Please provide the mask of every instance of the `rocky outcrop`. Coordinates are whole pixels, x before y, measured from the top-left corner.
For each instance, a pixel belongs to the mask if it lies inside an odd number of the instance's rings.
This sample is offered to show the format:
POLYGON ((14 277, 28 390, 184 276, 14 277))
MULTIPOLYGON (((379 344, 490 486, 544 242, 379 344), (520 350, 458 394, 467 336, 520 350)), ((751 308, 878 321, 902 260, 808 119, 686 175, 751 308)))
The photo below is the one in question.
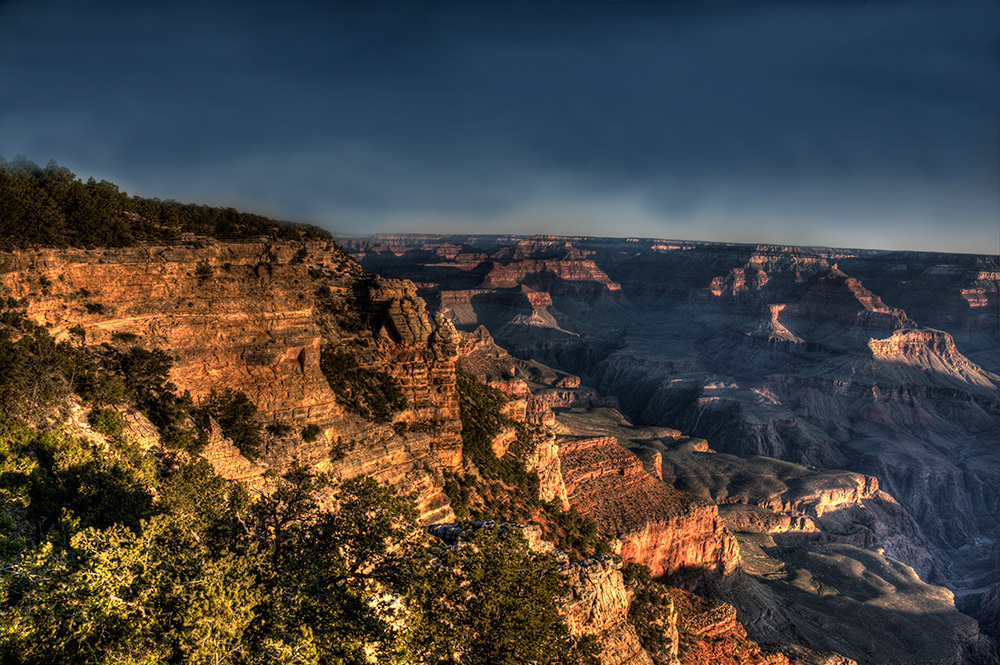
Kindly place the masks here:
POLYGON ((869 339, 868 344, 873 360, 891 364, 904 365, 922 372, 933 372, 949 378, 958 386, 979 388, 994 393, 999 380, 996 374, 985 371, 960 353, 955 346, 952 336, 945 332, 931 329, 918 329, 906 328, 894 331, 892 335, 883 339, 869 339))
MULTIPOLYGON (((595 636, 600 646, 600 660, 603 665, 653 665, 650 656, 643 648, 635 629, 628 621, 630 599, 624 584, 621 572, 621 564, 609 558, 594 558, 565 564, 562 570, 569 583, 569 591, 562 601, 562 611, 572 636, 595 636)), ((672 614, 674 623, 663 626, 664 632, 676 638, 676 614, 672 614)))
POLYGON ((738 622, 736 609, 727 603, 716 601, 710 601, 680 589, 669 589, 668 592, 672 598, 679 615, 678 630, 685 645, 684 655, 680 661, 682 665, 694 665, 704 663, 723 665, 749 664, 756 665, 789 665, 790 661, 786 654, 776 651, 763 651, 760 646, 748 637, 745 628, 738 622))
MULTIPOLYGON (((228 243, 202 239, 183 245, 118 248, 17 251, 0 255, 0 286, 5 297, 27 298, 28 317, 47 326, 59 340, 77 325, 83 328, 88 345, 133 337, 144 347, 167 349, 175 359, 170 380, 197 399, 212 391, 230 388, 247 393, 266 422, 277 421, 293 425, 293 434, 272 443, 260 464, 279 470, 296 459, 346 478, 366 472, 417 496, 424 519, 438 519, 452 515, 443 491, 442 471, 460 467, 461 444, 454 370, 456 342, 451 324, 441 317, 429 318, 411 283, 368 276, 335 246, 318 243, 228 243), (409 406, 393 418, 412 427, 403 433, 359 419, 340 404, 320 368, 321 349, 328 347, 350 351, 362 367, 387 373, 397 381, 409 406), (318 425, 321 435, 308 443, 296 435, 305 425, 318 425), (333 447, 347 452, 339 460, 329 457, 333 447)), ((220 467, 243 477, 247 469, 220 461, 220 467)))
POLYGON ((539 477, 539 500, 543 502, 555 501, 562 509, 568 509, 570 505, 562 471, 562 466, 555 435, 548 431, 543 434, 537 434, 535 438, 535 449, 525 464, 526 470, 530 472, 534 471, 539 477))
POLYGON ((724 524, 733 532, 769 534, 776 544, 785 547, 804 547, 812 543, 839 542, 875 549, 912 566, 927 580, 939 582, 944 580, 944 570, 933 554, 933 548, 913 518, 887 493, 881 490, 876 477, 850 472, 818 469, 762 457, 740 457, 723 454, 699 455, 689 448, 680 446, 668 447, 652 442, 645 444, 661 456, 663 479, 675 486, 718 503, 724 524))
POLYGON ((638 458, 610 437, 560 439, 559 452, 569 503, 582 514, 595 520, 603 534, 613 539, 613 546, 624 559, 648 566, 655 577, 680 575, 698 582, 706 578, 719 579, 735 571, 739 565, 739 549, 735 540, 722 525, 715 505, 678 491, 647 473, 638 458))
POLYGON ((245 458, 231 440, 224 436, 221 429, 214 419, 210 419, 208 439, 204 449, 198 454, 211 464, 216 473, 225 478, 244 482, 253 485, 259 485, 267 467, 253 462, 245 458))

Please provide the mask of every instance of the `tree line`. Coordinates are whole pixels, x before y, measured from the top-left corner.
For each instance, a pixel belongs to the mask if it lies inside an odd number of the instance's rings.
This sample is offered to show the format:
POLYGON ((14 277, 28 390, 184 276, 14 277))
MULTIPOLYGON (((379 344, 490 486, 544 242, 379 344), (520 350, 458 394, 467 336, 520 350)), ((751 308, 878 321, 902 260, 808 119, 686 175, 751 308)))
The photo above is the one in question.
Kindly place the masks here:
POLYGON ((246 239, 262 237, 289 240, 331 240, 331 234, 314 226, 278 221, 259 215, 223 208, 127 195, 112 183, 91 178, 84 182, 68 169, 51 160, 44 168, 20 156, 9 162, 0 156, 0 251, 36 246, 61 247, 121 247, 143 242, 176 242, 185 234, 227 239, 246 239))

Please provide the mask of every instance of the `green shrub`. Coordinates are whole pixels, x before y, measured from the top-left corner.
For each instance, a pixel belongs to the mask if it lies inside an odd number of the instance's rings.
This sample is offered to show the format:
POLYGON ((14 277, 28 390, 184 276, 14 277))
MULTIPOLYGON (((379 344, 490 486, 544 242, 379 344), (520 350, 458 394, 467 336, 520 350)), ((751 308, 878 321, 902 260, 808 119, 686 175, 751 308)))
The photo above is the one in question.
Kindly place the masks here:
POLYGON ((108 408, 103 408, 91 412, 88 419, 90 424, 94 430, 109 437, 115 437, 119 436, 124 432, 125 426, 125 422, 122 416, 118 411, 108 408))
POLYGON ((339 461, 345 458, 348 453, 354 449, 355 445, 355 441, 352 439, 345 440, 338 436, 329 453, 329 458, 333 461, 339 461))
POLYGON ((232 440, 243 456, 251 460, 257 460, 261 455, 263 446, 262 425, 256 418, 257 408, 244 392, 228 389, 218 392, 213 390, 200 404, 197 410, 198 414, 203 417, 210 416, 217 421, 224 435, 232 440))
POLYGON ((275 420, 266 426, 267 432, 274 436, 279 437, 285 436, 293 430, 292 425, 283 421, 275 420))
POLYGON ((318 439, 321 432, 321 428, 314 424, 310 424, 301 430, 301 438, 307 443, 311 443, 318 439))
POLYGON ((195 275, 200 283, 212 278, 214 271, 207 259, 203 259, 198 262, 195 271, 195 275))
POLYGON ((489 386, 460 368, 456 368, 456 379, 462 426, 463 456, 471 460, 484 476, 497 478, 518 489, 523 499, 532 504, 537 504, 540 481, 536 472, 527 472, 525 461, 535 450, 534 435, 525 423, 515 421, 502 413, 508 399, 500 390, 489 386), (505 428, 515 428, 516 438, 502 459, 497 458, 492 447, 493 439, 505 428))
POLYGON ((622 568, 622 575, 627 588, 633 593, 628 615, 629 621, 635 628, 643 647, 650 655, 655 665, 668 665, 674 661, 671 652, 672 644, 662 627, 666 622, 673 601, 660 584, 652 580, 649 568, 641 564, 629 563, 622 568))
POLYGON ((320 363, 321 369, 330 387, 344 407, 366 419, 382 424, 389 423, 395 413, 406 408, 408 403, 396 380, 387 373, 360 366, 354 356, 341 351, 335 351, 331 346, 322 349, 320 363))
POLYGON ((415 615, 422 618, 431 617, 431 621, 416 622, 411 635, 410 652, 421 662, 437 663, 452 662, 454 654, 461 654, 460 662, 473 665, 529 663, 544 664, 595 662, 594 641, 573 640, 555 599, 566 593, 568 584, 560 572, 554 555, 531 551, 519 529, 497 524, 484 526, 464 536, 471 546, 437 548, 435 560, 424 575, 413 583, 411 606, 415 615))

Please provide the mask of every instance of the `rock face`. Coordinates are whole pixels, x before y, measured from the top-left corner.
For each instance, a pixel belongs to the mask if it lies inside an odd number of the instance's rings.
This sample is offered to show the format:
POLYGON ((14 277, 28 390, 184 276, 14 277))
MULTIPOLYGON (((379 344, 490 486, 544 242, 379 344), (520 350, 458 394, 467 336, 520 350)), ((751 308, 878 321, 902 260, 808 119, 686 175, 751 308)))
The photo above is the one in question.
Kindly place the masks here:
MULTIPOLYGON (((442 471, 460 466, 461 444, 454 373, 456 342, 451 324, 441 318, 429 318, 410 283, 368 276, 336 247, 320 244, 225 243, 203 240, 195 244, 87 250, 79 249, 23 251, 0 255, 0 286, 5 297, 28 298, 28 315, 60 338, 74 325, 84 328, 88 344, 99 344, 124 335, 136 335, 141 346, 167 349, 175 358, 170 380, 197 399, 214 390, 232 388, 247 393, 265 419, 286 422, 296 433, 308 424, 319 426, 322 435, 309 444, 295 435, 273 442, 258 466, 218 464, 223 471, 241 479, 270 467, 280 471, 295 458, 346 478, 366 472, 417 496, 424 520, 447 518, 453 513, 442 491, 442 471), (363 366, 390 374, 399 384, 409 407, 393 416, 395 422, 423 425, 398 435, 391 427, 373 425, 348 412, 333 393, 319 365, 322 348, 349 349, 363 366), (341 460, 331 458, 329 452, 334 445, 348 450, 341 460), (304 248, 308 259, 291 260, 304 248)), ((209 454, 225 458, 227 453, 210 448, 209 454)))
POLYGON ((945 573, 933 553, 933 547, 915 521, 892 496, 880 489, 876 478, 852 472, 821 470, 763 457, 740 457, 723 454, 700 454, 682 446, 668 447, 656 441, 648 441, 634 450, 654 450, 660 456, 663 479, 675 487, 712 500, 719 505, 724 524, 733 532, 765 533, 783 547, 807 547, 810 543, 841 542, 882 551, 895 559, 911 561, 923 579, 939 583, 945 579, 945 573))
MULTIPOLYGON (((754 665, 790 665, 789 657, 784 653, 762 651, 759 645, 748 639, 746 631, 737 618, 737 612, 733 606, 723 602, 712 602, 679 589, 671 589, 670 593, 679 612, 678 632, 683 635, 686 648, 681 665, 708 663, 723 665, 746 663, 754 665)), ((802 655, 815 656, 814 652, 802 655)))
MULTIPOLYGON (((595 558, 566 564, 562 570, 569 582, 570 589, 561 606, 571 633, 575 636, 593 635, 601 646, 600 658, 602 665, 652 665, 652 660, 641 644, 634 628, 628 621, 629 599, 620 570, 622 565, 608 558, 595 558)), ((665 632, 676 634, 676 614, 673 614, 674 623, 664 627, 665 632)))
MULTIPOLYGON (((670 428, 707 441, 712 450, 739 457, 768 456, 807 468, 840 469, 868 478, 851 499, 822 508, 833 496, 815 499, 823 515, 811 514, 806 493, 768 498, 781 504, 724 507, 724 516, 806 552, 813 545, 880 549, 952 590, 957 606, 975 613, 985 630, 996 631, 995 590, 1000 588, 1000 571, 995 564, 995 545, 1000 537, 1000 395, 1000 307, 997 257, 588 238, 434 237, 382 237, 379 269, 418 280, 421 294, 466 331, 481 325, 512 355, 580 376, 640 426, 670 428), (562 281, 539 278, 537 262, 577 263, 562 281)), ((650 473, 669 475, 664 452, 647 447, 640 455, 650 473)), ((687 478, 712 474, 711 466, 693 464, 687 478)), ((953 630, 941 638, 961 654, 960 639, 953 630)), ((846 570, 879 563, 859 556, 846 570)), ((374 260, 360 240, 355 245, 363 261, 374 260)), ((560 424, 567 406, 553 406, 560 424)), ((938 649, 935 662, 952 662, 938 649)), ((709 491, 706 501, 728 500, 709 491)), ((864 658, 881 663, 876 651, 864 658)))
POLYGON ((233 443, 223 435, 221 429, 213 419, 210 423, 210 428, 207 444, 200 454, 203 458, 211 464, 216 473, 228 479, 246 482, 253 484, 262 479, 262 474, 266 471, 266 467, 252 462, 244 457, 233 443))
POLYGON ((561 439, 559 450, 569 502, 582 514, 594 519, 603 533, 614 538, 614 547, 623 559, 647 565, 654 577, 673 576, 721 578, 734 572, 739 567, 739 548, 734 538, 723 527, 715 505, 678 491, 647 473, 638 458, 610 437, 561 439))

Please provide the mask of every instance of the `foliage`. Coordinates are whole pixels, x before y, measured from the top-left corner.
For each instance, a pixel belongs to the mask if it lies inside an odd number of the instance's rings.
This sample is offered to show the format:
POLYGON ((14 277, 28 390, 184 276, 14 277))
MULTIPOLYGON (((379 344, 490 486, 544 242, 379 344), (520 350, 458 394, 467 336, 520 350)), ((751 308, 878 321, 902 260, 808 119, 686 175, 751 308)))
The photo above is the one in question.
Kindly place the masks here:
POLYGON ((655 665, 668 665, 674 661, 671 652, 672 647, 666 629, 667 617, 673 607, 673 601, 660 584, 652 580, 649 568, 641 564, 629 563, 622 568, 624 582, 633 595, 632 601, 629 607, 629 621, 635 628, 643 647, 650 655, 655 665))
POLYGON ((284 475, 274 493, 251 506, 249 523, 262 555, 259 580, 271 601, 262 611, 262 623, 275 635, 291 634, 307 626, 315 651, 322 662, 365 662, 365 646, 387 655, 394 651, 398 636, 393 624, 398 611, 380 601, 383 590, 402 584, 409 566, 420 563, 417 549, 419 534, 413 504, 397 495, 392 487, 361 476, 344 483, 335 494, 339 504, 335 511, 323 510, 321 499, 332 480, 297 465, 284 475))
POLYGON ((301 430, 301 437, 305 443, 310 443, 316 441, 321 433, 321 428, 315 424, 310 424, 301 430))
POLYGON ((487 525, 476 530, 471 537, 455 546, 437 548, 435 560, 414 583, 414 620, 408 646, 421 663, 456 663, 455 654, 461 654, 460 661, 464 665, 511 665, 527 663, 578 663, 583 654, 570 637, 564 621, 559 614, 556 599, 568 590, 554 555, 531 551, 518 529, 500 525, 487 525))
POLYGON ((462 426, 463 457, 475 464, 485 482, 479 483, 473 475, 446 474, 444 489, 458 518, 492 518, 513 521, 530 520, 539 524, 548 538, 565 552, 583 557, 595 554, 610 554, 610 545, 601 537, 595 520, 580 515, 574 507, 564 511, 560 502, 542 503, 539 498, 540 480, 536 472, 527 470, 525 462, 535 451, 535 435, 529 426, 505 415, 503 409, 509 399, 502 392, 484 383, 460 368, 455 368, 462 426), (492 446, 493 439, 505 428, 515 429, 515 438, 502 458, 497 459, 492 446), (476 495, 482 503, 477 507, 476 495))
POLYGON ((214 418, 218 423, 224 435, 232 440, 243 456, 251 460, 259 459, 263 451, 262 425, 256 417, 257 408, 244 392, 226 389, 220 392, 213 390, 199 405, 197 411, 200 416, 214 418))
POLYGON ((470 501, 472 497, 472 491, 476 484, 474 475, 464 478, 453 472, 446 471, 444 475, 445 482, 444 487, 445 493, 448 497, 453 510, 459 519, 467 519, 470 515, 470 501))
POLYGON ((275 420, 268 424, 265 428, 268 433, 276 437, 281 437, 287 435, 294 429, 292 425, 284 421, 275 420))
POLYGON ((98 432, 110 437, 116 437, 121 435, 125 428, 125 422, 120 413, 114 409, 106 408, 102 408, 91 412, 88 418, 90 425, 98 432))
POLYGON ((46 329, 27 320, 23 313, 21 303, 8 299, 0 301, 0 412, 30 418, 39 418, 55 404, 69 394, 76 375, 86 362, 86 354, 80 349, 67 342, 56 343, 46 329))
MULTIPOLYGON (((431 565, 412 502, 372 478, 360 477, 335 486, 331 479, 299 466, 272 480, 271 492, 254 497, 241 485, 220 479, 205 460, 184 453, 148 454, 126 436, 122 408, 138 408, 159 428, 167 446, 196 452, 200 440, 191 423, 210 414, 230 437, 250 450, 262 440, 255 406, 236 390, 212 393, 197 407, 168 380, 173 360, 165 351, 134 346, 135 339, 115 338, 121 344, 84 347, 82 329, 61 344, 25 318, 19 303, 5 300, 0 308, 0 584, 0 662, 18 665, 58 662, 91 663, 366 663, 374 653, 385 663, 445 662, 459 649, 462 662, 566 662, 575 647, 553 607, 562 587, 550 558, 527 552, 515 538, 497 534, 476 540, 475 549, 437 550, 438 564, 431 565), (73 390, 89 405, 91 426, 109 438, 99 445, 49 429, 34 428, 73 390), (468 610, 475 621, 463 646, 453 635, 468 610), (435 597, 449 602, 438 611, 429 604, 435 597)), ((347 368, 352 396, 364 395, 364 408, 381 415, 373 394, 380 391, 387 408, 405 406, 394 380, 356 366, 347 368)), ((338 440, 331 455, 344 455, 356 442, 338 440)), ((303 439, 318 433, 312 425, 302 430, 303 439)), ((456 484, 459 498, 469 492, 456 484)))
POLYGON ((597 523, 591 518, 581 516, 575 507, 571 507, 567 510, 563 510, 559 507, 549 505, 545 507, 548 513, 553 516, 561 532, 557 540, 557 546, 567 552, 576 552, 582 555, 597 554, 611 554, 611 549, 607 542, 600 537, 597 523))
MULTIPOLYGON (((123 353, 115 350, 110 350, 104 360, 105 366, 121 380, 124 399, 135 405, 161 431, 164 442, 168 447, 196 452, 203 448, 206 442, 204 434, 196 431, 189 423, 190 415, 194 409, 193 399, 186 393, 180 396, 176 395, 177 387, 167 379, 174 360, 161 349, 148 350, 140 347, 134 347, 123 353)), ((95 379, 96 387, 107 386, 115 388, 114 380, 101 379, 99 372, 95 379)), ((90 400, 96 397, 85 389, 82 394, 90 400)))
POLYGON ((148 466, 137 462, 126 446, 103 453, 87 442, 51 431, 39 433, 24 425, 8 423, 0 435, 0 467, 3 471, 0 487, 12 495, 18 507, 6 516, 18 523, 9 525, 14 533, 29 534, 32 542, 38 542, 54 531, 58 533, 69 525, 104 527, 115 524, 137 529, 141 520, 151 516, 153 499, 143 487, 150 477, 148 466))
POLYGON ((137 334, 128 332, 120 331, 115 331, 112 335, 112 340, 123 342, 128 344, 136 342, 139 338, 137 334))
POLYGON ((389 423, 395 413, 407 407, 407 401, 397 381, 387 373, 361 366, 353 355, 327 346, 321 352, 320 367, 328 383, 340 402, 344 407, 366 419, 382 424, 389 423))
POLYGON ((212 278, 214 271, 207 259, 202 259, 196 264, 195 275, 200 283, 212 278))
POLYGON ((2 417, 0 423, 0 564, 1 662, 17 665, 57 662, 92 663, 206 663, 235 665, 273 663, 366 663, 373 653, 384 663, 447 662, 458 648, 463 663, 568 662, 574 646, 554 606, 563 586, 551 556, 531 553, 516 535, 486 531, 460 550, 435 550, 438 563, 431 565, 413 503, 387 485, 362 476, 335 487, 331 478, 297 465, 273 480, 269 492, 253 498, 242 486, 220 479, 205 460, 176 455, 153 467, 152 460, 121 437, 108 449, 2 417))
POLYGON ((0 158, 0 250, 37 246, 121 247, 147 241, 174 242, 186 233, 225 239, 267 238, 290 240, 330 240, 330 234, 313 226, 275 221, 259 215, 238 212, 231 208, 220 208, 129 196, 107 181, 97 182, 92 178, 84 182, 52 160, 44 169, 20 156, 10 163, 0 158))
POLYGON ((515 420, 503 414, 503 408, 508 400, 502 392, 484 383, 460 368, 456 368, 456 378, 462 427, 463 455, 473 462, 484 476, 500 480, 503 484, 513 489, 522 504, 537 505, 540 481, 537 473, 528 471, 524 462, 535 450, 534 435, 526 424, 515 420), (497 458, 492 446, 493 439, 505 428, 515 428, 516 438, 502 458, 497 458))

